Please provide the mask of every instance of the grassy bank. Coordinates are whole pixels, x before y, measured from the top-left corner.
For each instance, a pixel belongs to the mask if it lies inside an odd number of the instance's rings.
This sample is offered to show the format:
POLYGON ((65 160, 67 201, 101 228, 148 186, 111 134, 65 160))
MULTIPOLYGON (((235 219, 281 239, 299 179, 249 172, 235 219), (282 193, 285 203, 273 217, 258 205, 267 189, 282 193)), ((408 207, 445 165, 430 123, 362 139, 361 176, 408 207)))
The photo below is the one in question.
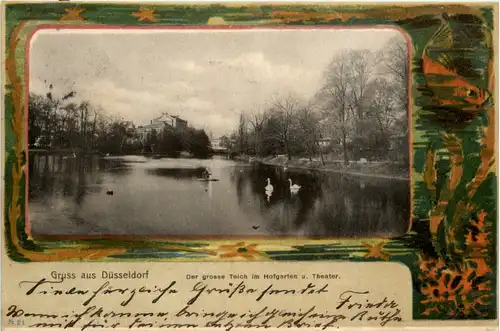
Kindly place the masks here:
POLYGON ((280 155, 280 156, 264 158, 250 158, 249 161, 259 162, 270 165, 288 167, 286 168, 307 169, 335 172, 349 174, 358 176, 362 176, 408 180, 409 178, 409 167, 402 164, 385 162, 369 162, 365 163, 352 161, 346 166, 342 160, 325 160, 325 165, 322 164, 321 160, 315 160, 311 161, 305 158, 288 160, 286 156, 280 155))

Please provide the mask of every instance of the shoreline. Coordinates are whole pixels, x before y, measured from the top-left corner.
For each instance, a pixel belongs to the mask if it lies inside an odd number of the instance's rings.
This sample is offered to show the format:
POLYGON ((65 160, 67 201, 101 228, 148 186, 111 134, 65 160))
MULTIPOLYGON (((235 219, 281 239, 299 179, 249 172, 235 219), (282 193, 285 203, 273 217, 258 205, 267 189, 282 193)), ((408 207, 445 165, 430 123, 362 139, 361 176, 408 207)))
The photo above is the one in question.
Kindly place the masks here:
POLYGON ((408 176, 402 176, 401 172, 407 169, 395 164, 383 164, 385 163, 377 164, 370 163, 362 164, 350 164, 348 167, 344 168, 337 166, 333 163, 328 163, 325 165, 318 165, 309 163, 308 165, 294 164, 294 160, 290 161, 286 160, 281 160, 277 158, 273 158, 269 159, 254 159, 246 160, 246 162, 250 163, 254 162, 277 167, 287 167, 288 169, 309 170, 324 172, 335 173, 353 176, 395 180, 404 181, 410 181, 409 170, 407 170, 408 176), (385 172, 379 173, 362 172, 364 170, 368 170, 371 168, 378 168, 383 170, 385 172), (399 173, 393 175, 389 173, 391 168, 393 169, 396 167, 399 173), (356 167, 359 169, 350 169, 350 167, 356 167))
MULTIPOLYGON (((258 163, 275 167, 287 167, 288 169, 316 171, 330 173, 335 173, 345 175, 361 177, 366 177, 376 179, 383 179, 403 181, 409 181, 411 177, 408 168, 396 163, 366 163, 352 162, 347 167, 343 165, 343 161, 327 161, 325 165, 321 164, 320 161, 311 161, 303 159, 297 159, 289 161, 286 157, 282 156, 267 158, 260 158, 245 156, 237 156, 232 160, 247 164, 258 163), (375 170, 379 172, 370 172, 370 169, 375 170), (407 175, 403 175, 405 172, 407 175)), ((128 155, 134 155, 155 158, 158 154, 122 154, 118 155, 110 155, 110 157, 122 157, 128 155)), ((33 152, 43 154, 52 154, 48 150, 34 150, 33 152)), ((176 159, 182 158, 189 159, 193 158, 184 156, 169 158, 176 159)), ((62 154, 70 151, 64 150, 62 154)), ((101 155, 94 153, 90 155, 101 155)))
MULTIPOLYGON (((407 181, 411 178, 407 177, 397 176, 393 176, 385 174, 371 174, 359 172, 352 171, 346 170, 348 171, 337 169, 309 167, 289 165, 288 168, 291 169, 303 169, 326 172, 337 173, 345 175, 357 176, 362 177, 367 177, 385 179, 407 181)), ((269 165, 274 165, 272 164, 266 164, 269 165)), ((273 166, 278 166, 277 164, 273 166)))

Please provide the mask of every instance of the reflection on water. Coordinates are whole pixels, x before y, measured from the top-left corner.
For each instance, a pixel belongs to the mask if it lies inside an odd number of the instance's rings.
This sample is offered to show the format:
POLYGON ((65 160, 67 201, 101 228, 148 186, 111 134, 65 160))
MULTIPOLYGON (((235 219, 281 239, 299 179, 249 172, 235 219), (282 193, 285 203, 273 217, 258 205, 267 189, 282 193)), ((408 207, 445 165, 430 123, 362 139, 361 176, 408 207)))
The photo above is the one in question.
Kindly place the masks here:
POLYGON ((33 236, 40 235, 152 235, 156 236, 253 235, 332 237, 398 236, 407 230, 410 211, 409 182, 349 176, 305 170, 297 171, 284 171, 280 168, 260 165, 250 166, 226 160, 162 159, 157 160, 136 156, 117 158, 42 156, 31 156, 29 165, 29 219, 33 236), (217 181, 204 181, 200 179, 207 168, 217 181), (301 186, 298 190, 293 191, 292 185, 301 186), (114 195, 106 195, 106 190, 112 190, 114 195))
POLYGON ((175 179, 186 179, 201 178, 206 168, 202 167, 192 169, 190 168, 158 168, 148 169, 147 172, 154 175, 161 176, 171 177, 175 179))

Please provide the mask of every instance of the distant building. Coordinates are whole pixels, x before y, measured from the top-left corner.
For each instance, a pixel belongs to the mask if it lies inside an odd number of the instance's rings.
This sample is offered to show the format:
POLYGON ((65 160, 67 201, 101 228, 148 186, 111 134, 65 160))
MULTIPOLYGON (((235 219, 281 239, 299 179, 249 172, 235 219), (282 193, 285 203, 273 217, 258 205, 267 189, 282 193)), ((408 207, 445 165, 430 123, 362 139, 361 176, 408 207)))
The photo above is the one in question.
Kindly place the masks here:
MULTIPOLYGON (((335 129, 336 125, 334 125, 334 119, 331 117, 327 117, 319 121, 319 129, 318 131, 320 136, 319 145, 322 147, 326 147, 333 146, 342 145, 342 133, 341 129, 335 129)), ((349 130, 346 133, 346 144, 353 142, 352 134, 349 130)))
POLYGON ((390 148, 389 146, 391 160, 399 161, 408 161, 409 146, 410 144, 409 140, 408 131, 407 133, 394 136, 390 138, 390 148))
POLYGON ((211 144, 212 148, 221 148, 221 141, 218 137, 217 139, 211 139, 211 144))
POLYGON ((143 126, 139 126, 136 131, 138 136, 140 140, 144 142, 153 131, 154 130, 157 135, 161 135, 165 129, 170 129, 183 130, 188 128, 187 121, 182 119, 178 116, 170 115, 164 112, 162 115, 150 121, 150 124, 143 126))
POLYGON ((332 139, 330 138, 320 138, 318 142, 320 147, 329 147, 331 144, 332 139))
POLYGON ((223 146, 222 145, 222 140, 219 138, 215 138, 217 139, 212 139, 210 140, 212 149, 215 152, 223 152, 227 150, 227 148, 223 146))

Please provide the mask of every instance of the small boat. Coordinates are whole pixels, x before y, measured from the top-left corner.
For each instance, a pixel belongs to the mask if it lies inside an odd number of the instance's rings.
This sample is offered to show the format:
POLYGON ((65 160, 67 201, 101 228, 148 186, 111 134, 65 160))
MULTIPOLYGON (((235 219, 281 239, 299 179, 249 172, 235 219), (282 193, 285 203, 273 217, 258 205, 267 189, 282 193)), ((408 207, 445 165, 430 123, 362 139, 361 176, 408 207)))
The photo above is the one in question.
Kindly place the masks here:
POLYGON ((214 180, 211 176, 212 176, 212 174, 207 167, 202 174, 202 177, 198 180, 203 181, 216 181, 218 180, 214 180))

